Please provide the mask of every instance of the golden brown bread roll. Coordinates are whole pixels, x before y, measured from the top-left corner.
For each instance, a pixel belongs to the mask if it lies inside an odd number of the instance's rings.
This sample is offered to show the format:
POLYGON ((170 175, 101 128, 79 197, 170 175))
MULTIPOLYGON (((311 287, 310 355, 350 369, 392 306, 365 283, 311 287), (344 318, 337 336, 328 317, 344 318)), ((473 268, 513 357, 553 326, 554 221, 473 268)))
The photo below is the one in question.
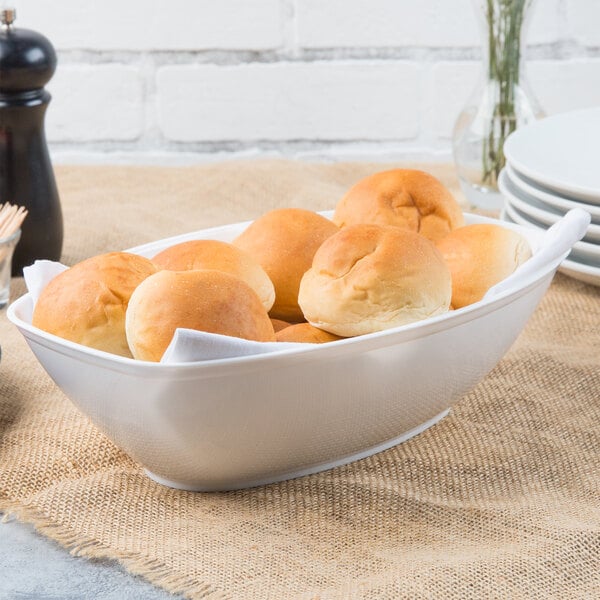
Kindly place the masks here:
POLYGON ((170 343, 177 328, 186 328, 258 341, 275 341, 273 327, 266 311, 254 290, 242 280, 227 273, 211 270, 172 271, 162 270, 147 278, 132 294, 126 316, 126 332, 130 349, 135 358, 148 361, 159 361, 170 343))
POLYGON ((162 251, 151 259, 158 268, 176 271, 207 269, 222 271, 238 277, 247 283, 256 292, 267 311, 271 309, 275 299, 275 293, 273 284, 264 270, 249 254, 231 244, 215 240, 193 240, 174 245, 162 251))
POLYGON ((457 309, 481 300, 489 288, 507 277, 522 263, 531 256, 531 250, 526 239, 516 232, 495 224, 472 224, 455 230, 436 243, 450 269, 452 277, 452 306, 457 309))
POLYGON ((299 323, 291 325, 276 332, 276 341, 281 342, 293 342, 312 343, 319 344, 338 340, 343 338, 318 328, 308 323, 299 323))
POLYGON ((379 331, 425 318, 448 311, 451 295, 451 279, 449 269, 433 243, 419 234, 396 227, 364 224, 345 227, 323 243, 316 253, 311 268, 304 276, 300 285, 299 302, 307 320, 315 326, 340 336, 348 337, 379 331))
POLYGON ((271 322, 273 326, 275 333, 276 333, 281 330, 290 326, 290 323, 279 319, 270 318, 271 322))
POLYGON ((365 223, 396 226, 420 233, 429 239, 435 241, 463 224, 463 216, 459 205, 448 189, 437 179, 424 171, 407 169, 396 169, 377 173, 363 179, 353 186, 337 204, 333 219, 334 223, 340 227, 356 224, 365 223))
POLYGON ((144 257, 122 252, 113 252, 92 257, 77 264, 52 279, 42 292, 36 304, 31 324, 43 330, 68 340, 111 353, 131 357, 125 334, 125 314, 130 297, 136 287, 145 279, 156 272, 156 268, 152 262, 144 257))
POLYGON ((233 241, 234 245, 249 253, 265 270, 275 287, 275 301, 270 313, 271 317, 293 322, 304 320, 302 313, 298 305, 298 291, 301 278, 311 264, 314 254, 323 241, 338 231, 337 227, 326 218, 312 211, 294 208, 272 210, 256 220, 239 236, 233 241))

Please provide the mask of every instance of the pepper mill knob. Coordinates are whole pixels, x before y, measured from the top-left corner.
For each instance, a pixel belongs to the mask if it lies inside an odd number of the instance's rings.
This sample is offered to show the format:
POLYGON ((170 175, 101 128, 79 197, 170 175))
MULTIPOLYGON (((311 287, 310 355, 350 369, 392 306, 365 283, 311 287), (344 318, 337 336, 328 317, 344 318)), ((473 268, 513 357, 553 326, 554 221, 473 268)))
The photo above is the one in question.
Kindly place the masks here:
POLYGON ((16 10, 13 8, 2 8, 0 11, 0 23, 3 29, 9 29, 16 17, 16 10))
POLYGON ((16 11, 12 8, 5 8, 0 11, 0 92, 23 92, 42 88, 51 78, 55 72, 57 61, 56 53, 50 41, 43 35, 35 31, 14 27, 13 24, 16 18, 16 11))

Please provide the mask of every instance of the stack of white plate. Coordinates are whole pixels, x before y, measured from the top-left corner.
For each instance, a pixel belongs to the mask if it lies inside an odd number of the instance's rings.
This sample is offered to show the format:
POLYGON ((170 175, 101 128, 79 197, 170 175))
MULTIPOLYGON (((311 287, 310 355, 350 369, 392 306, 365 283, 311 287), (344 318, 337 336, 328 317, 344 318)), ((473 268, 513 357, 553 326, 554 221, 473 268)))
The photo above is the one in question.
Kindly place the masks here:
POLYGON ((558 220, 570 209, 580 207, 591 214, 591 222, 584 238, 575 244, 569 257, 562 264, 559 270, 577 279, 600 286, 600 107, 564 113, 538 121, 515 132, 508 138, 504 146, 506 165, 499 178, 499 188, 505 199, 504 209, 501 216, 503 220, 540 229, 546 229, 558 220))

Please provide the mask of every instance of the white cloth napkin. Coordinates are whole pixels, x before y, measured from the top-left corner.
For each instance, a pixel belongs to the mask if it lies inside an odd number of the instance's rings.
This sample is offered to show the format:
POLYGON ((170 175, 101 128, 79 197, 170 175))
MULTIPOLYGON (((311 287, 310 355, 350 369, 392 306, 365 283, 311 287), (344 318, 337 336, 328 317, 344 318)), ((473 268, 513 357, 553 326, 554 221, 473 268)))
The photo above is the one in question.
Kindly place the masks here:
MULTIPOLYGON (((181 328, 177 329, 170 344, 164 354, 160 362, 164 364, 170 364, 237 357, 277 352, 291 348, 313 347, 313 344, 284 342, 257 342, 234 337, 181 328)), ((32 298, 34 308, 42 289, 55 277, 69 268, 61 263, 47 260, 36 260, 34 264, 23 269, 25 284, 32 298)))
POLYGON ((210 333, 190 329, 178 328, 175 333, 160 362, 168 364, 245 356, 277 352, 289 348, 295 348, 313 346, 313 344, 282 342, 263 342, 251 341, 240 338, 210 333))
POLYGON ((61 263, 48 260, 36 260, 33 265, 27 266, 23 268, 23 274, 25 283, 33 302, 34 308, 42 291, 53 278, 69 268, 61 263))

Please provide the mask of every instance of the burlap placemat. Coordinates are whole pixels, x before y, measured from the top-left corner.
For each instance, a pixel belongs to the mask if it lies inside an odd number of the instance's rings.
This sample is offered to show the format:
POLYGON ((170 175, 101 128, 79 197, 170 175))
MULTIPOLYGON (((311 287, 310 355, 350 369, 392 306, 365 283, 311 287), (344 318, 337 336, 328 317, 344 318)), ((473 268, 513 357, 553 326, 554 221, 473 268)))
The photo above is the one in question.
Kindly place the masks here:
MULTIPOLYGON (((0 509, 11 512, 80 555, 116 558, 130 570, 167 589, 194 598, 268 599, 493 598, 599 598, 600 590, 600 290, 558 275, 523 334, 502 362, 436 426, 408 442, 367 459, 323 473, 246 491, 206 494, 180 492, 157 485, 89 423, 54 386, 3 313, 0 319, 0 509)), ((65 262, 71 263, 97 253, 220 223, 252 218, 272 207, 296 205, 316 209, 330 208, 350 184, 381 165, 316 165, 280 162, 251 162, 188 168, 58 168, 58 177, 66 223, 65 262)), ((430 166, 430 170, 452 185, 451 169, 430 166)), ((13 296, 23 292, 22 282, 16 280, 13 296)))

